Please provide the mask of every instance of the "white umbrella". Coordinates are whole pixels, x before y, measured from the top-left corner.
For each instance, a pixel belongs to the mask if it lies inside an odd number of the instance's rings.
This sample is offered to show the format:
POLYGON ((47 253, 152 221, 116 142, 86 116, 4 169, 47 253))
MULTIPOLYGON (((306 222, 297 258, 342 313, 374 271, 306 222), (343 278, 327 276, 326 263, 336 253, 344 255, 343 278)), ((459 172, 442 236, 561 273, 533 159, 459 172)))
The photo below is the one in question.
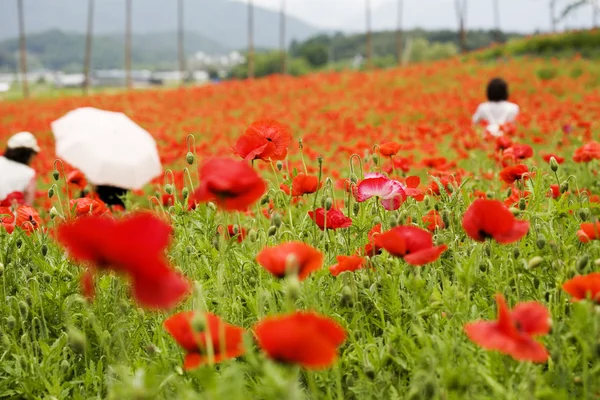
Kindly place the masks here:
POLYGON ((56 152, 57 156, 81 171, 94 185, 108 185, 128 189, 139 189, 162 173, 162 168, 157 149, 156 143, 150 134, 122 113, 107 111, 88 107, 74 110, 50 124, 56 140, 56 152))

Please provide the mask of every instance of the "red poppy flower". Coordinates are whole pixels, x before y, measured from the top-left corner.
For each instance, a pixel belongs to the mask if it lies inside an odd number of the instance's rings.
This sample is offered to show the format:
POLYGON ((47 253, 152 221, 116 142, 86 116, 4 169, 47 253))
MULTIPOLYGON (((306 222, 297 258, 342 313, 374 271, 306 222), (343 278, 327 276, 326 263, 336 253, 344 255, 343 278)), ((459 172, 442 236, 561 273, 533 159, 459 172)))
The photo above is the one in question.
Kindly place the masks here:
POLYGON ((600 143, 593 141, 591 141, 576 150, 573 159, 576 163, 586 162, 586 163, 596 159, 600 159, 600 143))
POLYGON ((6 207, 0 207, 0 222, 5 229, 10 234, 14 231, 15 217, 13 213, 10 208, 6 207))
POLYGON ((169 207, 174 205, 175 203, 175 195, 173 194, 164 193, 161 197, 161 202, 164 207, 169 207))
POLYGON ((330 229, 336 230, 337 229, 350 227, 352 224, 352 219, 344 215, 343 212, 337 209, 333 208, 326 212, 324 208, 320 208, 314 211, 309 211, 308 214, 321 230, 330 229))
POLYGON ((329 267, 330 272, 333 276, 337 276, 343 272, 349 271, 353 272, 360 269, 364 267, 366 261, 363 257, 357 256, 338 256, 336 257, 338 264, 329 267))
POLYGON ((510 311, 502 295, 498 294, 496 300, 498 307, 498 321, 481 321, 466 324, 464 328, 466 333, 470 340, 487 350, 495 350, 509 355, 515 359, 523 361, 544 362, 548 360, 548 352, 542 344, 532 339, 536 336, 545 335, 550 331, 550 316, 548 311, 542 304, 535 302, 518 303, 512 311, 510 311))
POLYGON ((260 177, 248 164, 228 159, 213 159, 206 162, 202 167, 200 171, 201 182, 194 194, 194 198, 196 202, 202 202, 215 201, 217 205, 228 211, 236 210, 241 211, 245 210, 259 199, 264 193, 266 189, 266 184, 260 177))
POLYGON ((213 362, 218 363, 225 360, 238 357, 245 353, 243 342, 244 329, 223 322, 218 316, 210 313, 199 314, 192 311, 179 313, 167 319, 163 325, 168 332, 187 353, 184 362, 184 370, 190 370, 210 362, 209 351, 212 347, 213 362), (193 326, 196 324, 201 326, 193 326))
POLYGON ((253 327, 259 345, 267 354, 270 358, 281 362, 298 364, 309 369, 321 369, 326 368, 333 364, 337 357, 337 349, 345 341, 346 335, 344 329, 337 323, 331 319, 311 312, 297 312, 290 315, 266 318, 253 327))
POLYGON ((153 215, 146 213, 140 213, 125 218, 119 221, 103 217, 85 217, 63 225, 58 228, 58 240, 68 251, 70 256, 77 261, 91 263, 91 271, 109 269, 128 276, 132 280, 134 296, 140 304, 147 307, 167 309, 176 305, 189 290, 189 284, 181 275, 170 269, 165 259, 164 252, 170 241, 171 227, 153 215))
POLYGON ((399 143, 393 142, 389 142, 383 144, 379 146, 379 151, 382 156, 389 157, 394 156, 400 150, 401 146, 399 143))
POLYGON ((578 237, 580 241, 586 243, 592 240, 596 240, 600 239, 600 222, 593 223, 583 223, 580 225, 580 229, 577 233, 578 237))
POLYGON ((525 179, 529 174, 529 170, 527 166, 522 164, 517 164, 519 165, 509 166, 505 168, 500 172, 500 176, 503 181, 508 184, 512 184, 517 180, 525 179))
POLYGON ((546 154, 542 156, 544 161, 549 163, 552 157, 554 157, 556 160, 558 164, 562 164, 565 160, 565 158, 563 157, 561 157, 555 154, 546 154))
POLYGON ((426 224, 426 228, 433 233, 436 229, 444 229, 445 225, 440 214, 435 210, 430 210, 426 215, 422 217, 423 222, 426 224))
POLYGON ((96 200, 88 198, 78 198, 80 199, 70 200, 70 208, 75 211, 76 217, 77 218, 88 215, 95 216, 100 216, 110 214, 110 210, 108 208, 105 203, 100 200, 96 200))
POLYGON ((516 242, 526 235, 529 229, 529 222, 515 219, 513 215, 501 202, 494 200, 476 199, 468 209, 463 218, 463 227, 469 237, 477 241, 484 241, 488 238, 492 238, 498 242, 504 244, 516 242))
POLYGON ((36 210, 31 207, 27 206, 19 206, 17 210, 16 221, 16 227, 19 227, 28 234, 40 228, 41 224, 41 219, 39 214, 36 210))
POLYGON ((251 124, 244 134, 239 138, 235 145, 234 152, 245 160, 252 160, 256 159, 269 160, 282 160, 286 158, 288 147, 292 139, 291 128, 276 121, 268 120, 261 120, 251 124))
POLYGON ((81 190, 85 189, 87 185, 87 180, 85 176, 82 172, 78 170, 73 171, 67 175, 67 179, 66 180, 68 185, 81 190))
POLYGON ((375 239, 377 246, 384 249, 394 256, 403 258, 409 265, 420 266, 435 261, 447 249, 447 245, 434 246, 431 233, 417 227, 409 226, 400 226, 378 235, 375 239))
POLYGON ((381 224, 377 224, 369 231, 368 236, 368 244, 364 248, 362 254, 359 250, 359 254, 361 254, 373 257, 381 253, 382 248, 376 245, 376 237, 381 234, 381 224))
MULTIPOLYGON (((242 243, 243 241, 246 237, 247 233, 246 229, 237 227, 237 226, 232 225, 228 225, 227 228, 227 237, 230 238, 234 238, 236 239, 238 243, 242 243)), ((220 225, 218 230, 220 234, 223 230, 222 226, 221 227, 220 225)))
POLYGON ((511 156, 517 160, 521 160, 533 157, 533 151, 532 147, 528 145, 524 145, 514 144, 513 146, 504 150, 503 155, 506 156, 511 156))
POLYGON ((406 185, 403 189, 406 195, 406 196, 414 198, 417 202, 423 201, 425 195, 421 189, 417 189, 421 182, 420 178, 417 176, 411 176, 406 178, 406 185))
POLYGON ((511 138, 508 136, 501 136, 496 139, 495 144, 495 148, 497 151, 500 150, 504 150, 511 147, 513 144, 511 138))
POLYGON ((600 304, 600 272, 596 272, 583 276, 578 276, 568 281, 563 285, 563 289, 571 295, 574 300, 581 300, 590 299, 595 302, 600 304))
POLYGON ((548 193, 548 197, 551 197, 555 199, 559 197, 560 197, 560 186, 559 188, 558 184, 552 184, 548 193))
POLYGON ((386 210, 390 211, 397 210, 406 199, 405 186, 399 182, 388 178, 380 174, 367 174, 365 179, 360 182, 356 190, 355 197, 358 202, 363 202, 373 197, 377 197, 381 199, 381 203, 386 210))
POLYGON ((25 198, 23 193, 21 192, 12 192, 4 199, 0 201, 0 207, 10 207, 14 205, 25 205, 25 198))
POLYGON ((301 196, 305 194, 315 193, 319 188, 318 176, 309 175, 303 174, 305 173, 300 173, 293 179, 292 184, 292 189, 291 196, 301 196))
POLYGON ((292 272, 296 270, 299 280, 303 280, 307 278, 310 273, 321 268, 323 261, 323 254, 309 245, 301 242, 290 242, 273 247, 265 248, 258 254, 257 259, 258 263, 275 276, 281 278, 285 277, 288 271, 292 272))

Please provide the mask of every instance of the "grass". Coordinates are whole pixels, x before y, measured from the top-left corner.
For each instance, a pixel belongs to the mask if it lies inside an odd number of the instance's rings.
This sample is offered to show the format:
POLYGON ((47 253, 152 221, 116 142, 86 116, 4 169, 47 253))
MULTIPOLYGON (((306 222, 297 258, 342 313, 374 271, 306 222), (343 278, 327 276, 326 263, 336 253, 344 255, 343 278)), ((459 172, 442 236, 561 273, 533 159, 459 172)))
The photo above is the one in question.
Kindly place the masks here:
MULTIPOLYGON (((75 106, 88 105, 124 110, 156 135, 166 168, 173 169, 178 200, 173 207, 150 206, 171 220, 175 233, 168 260, 194 282, 194 293, 170 313, 153 312, 137 307, 123 278, 107 274, 97 281, 97 296, 93 302, 82 297, 79 282, 82 268, 69 260, 51 234, 61 217, 50 219, 46 212, 60 200, 41 194, 36 207, 46 216, 45 229, 28 236, 18 228, 11 236, 0 229, 0 341, 0 398, 147 399, 163 398, 362 399, 596 399, 600 394, 600 309, 590 301, 573 303, 561 286, 568 279, 600 269, 600 242, 581 243, 575 235, 582 221, 596 220, 600 209, 589 195, 576 193, 581 188, 598 195, 597 160, 585 165, 571 161, 573 151, 598 133, 597 80, 591 72, 595 66, 583 60, 547 61, 520 60, 503 65, 447 62, 381 72, 325 74, 296 79, 275 78, 194 89, 51 99, 0 104, 0 138, 17 129, 29 128, 37 133, 47 154, 36 160, 42 188, 49 188, 53 157, 48 122, 75 106), (178 310, 209 310, 232 324, 249 329, 263 317, 292 309, 317 311, 338 321, 348 333, 335 366, 318 372, 270 361, 246 333, 247 353, 242 358, 183 372, 183 352, 161 326, 164 320, 178 310), (323 156, 323 189, 295 204, 278 187, 289 182, 294 169, 303 171, 298 145, 290 146, 290 156, 276 176, 270 165, 255 164, 268 183, 276 217, 263 217, 268 201, 255 206, 252 214, 227 214, 207 203, 188 213, 180 198, 184 182, 177 173, 187 166, 197 187, 196 167, 209 155, 230 155, 230 148, 248 123, 267 116, 292 125, 296 138, 303 137, 303 153, 309 173, 319 174, 318 155, 323 156), (524 114, 514 141, 533 145, 535 157, 523 161, 536 173, 524 187, 532 195, 513 204, 516 216, 532 223, 528 235, 515 244, 479 243, 468 238, 462 228, 462 217, 478 189, 504 202, 508 188, 497 179, 500 169, 493 143, 486 143, 470 128, 469 117, 480 98, 486 78, 500 74, 508 78, 524 114), (481 349, 464 335, 464 323, 496 317, 495 293, 503 293, 509 304, 536 300, 549 309, 553 320, 551 333, 541 339, 550 351, 550 360, 541 364, 515 361, 508 356, 481 349), (391 161, 374 157, 372 146, 394 139, 406 146, 396 157, 410 160, 410 175, 420 175, 423 189, 437 177, 454 176, 458 182, 451 191, 427 195, 422 203, 409 198, 398 211, 384 212, 372 201, 358 204, 335 186, 338 180, 387 167, 391 161), (447 227, 434 233, 434 242, 449 245, 439 260, 417 269, 386 253, 371 258, 373 267, 333 277, 326 267, 335 263, 335 256, 351 254, 366 244, 368 231, 379 222, 385 230, 400 224, 424 226, 421 218, 432 209, 439 211, 447 227), (304 241, 325 253, 324 267, 301 284, 275 279, 254 260, 260 249, 290 240, 304 241), (351 229, 321 233, 306 214, 314 206, 344 200, 343 211, 354 219, 351 229), (217 235, 218 225, 239 224, 251 232, 243 243, 217 235), (568 158, 555 176, 540 155, 552 152, 568 158), (185 136, 197 136, 195 165, 186 165, 185 136), (568 182, 568 193, 555 200, 547 196, 550 184, 568 182), (536 75, 540 68, 556 68, 560 73, 545 81, 536 75), (574 77, 563 71, 576 65, 583 72, 574 77), (435 167, 426 159, 445 158, 435 167), (561 128, 568 124, 574 128, 567 136, 561 128)), ((148 189, 162 195, 167 178, 148 189)), ((134 208, 149 207, 147 199, 136 198, 134 208)))

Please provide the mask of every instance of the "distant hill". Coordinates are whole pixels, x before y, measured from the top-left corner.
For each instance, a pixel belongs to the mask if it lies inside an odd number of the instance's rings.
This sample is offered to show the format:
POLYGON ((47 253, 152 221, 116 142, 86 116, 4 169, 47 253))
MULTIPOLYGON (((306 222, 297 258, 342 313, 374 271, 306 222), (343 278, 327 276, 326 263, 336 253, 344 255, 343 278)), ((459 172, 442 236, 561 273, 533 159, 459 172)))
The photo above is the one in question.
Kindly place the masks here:
MULTIPOLYGON (((27 46, 30 57, 28 62, 31 66, 42 65, 46 68, 54 70, 81 71, 84 57, 85 41, 85 35, 78 33, 67 33, 57 30, 52 30, 42 33, 32 34, 27 37, 27 46)), ((177 36, 175 32, 159 33, 137 34, 132 37, 132 61, 135 67, 152 68, 175 68, 178 59, 177 46, 177 36)), ((124 64, 124 35, 116 35, 99 35, 94 38, 92 53, 92 68, 99 69, 122 68, 124 64)), ((194 32, 185 32, 185 51, 188 56, 200 51, 211 54, 223 54, 229 51, 229 47, 194 32)), ((0 42, 0 69, 13 69, 16 65, 16 56, 19 44, 17 39, 9 39, 0 42)))
MULTIPOLYGON (((241 49, 247 45, 247 6, 243 3, 227 0, 184 0, 184 22, 186 31, 195 32, 207 38, 218 41, 228 48, 241 49)), ((87 0, 24 0, 25 25, 27 34, 42 32, 53 29, 59 29, 67 32, 84 33, 86 28, 87 14, 87 0)), ((132 0, 132 31, 137 34, 172 32, 177 30, 177 0, 132 0)), ((125 26, 125 0, 95 0, 94 32, 101 35, 122 33, 125 26)), ((279 16, 277 12, 255 6, 255 42, 258 47, 275 48, 279 46, 279 16)), ((18 33, 16 1, 0 0, 0 39, 15 38, 18 33)), ((319 32, 316 28, 296 18, 288 17, 287 24, 287 37, 290 42, 294 39, 303 40, 319 32)))

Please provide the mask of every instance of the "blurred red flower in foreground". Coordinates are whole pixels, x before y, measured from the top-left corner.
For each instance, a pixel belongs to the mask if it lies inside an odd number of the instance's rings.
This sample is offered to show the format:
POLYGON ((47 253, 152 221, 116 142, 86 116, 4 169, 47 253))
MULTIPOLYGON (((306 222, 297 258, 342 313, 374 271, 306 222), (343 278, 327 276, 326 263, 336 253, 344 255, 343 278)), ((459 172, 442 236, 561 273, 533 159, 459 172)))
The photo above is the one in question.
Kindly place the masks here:
POLYGON ((477 199, 471 205, 466 212, 463 218, 463 227, 469 237, 477 241, 484 241, 488 238, 492 238, 498 242, 504 244, 516 242, 526 235, 529 229, 529 222, 515 219, 512 213, 501 202, 494 200, 477 199))
POLYGON ((576 150, 573 159, 574 161, 579 163, 584 162, 589 162, 595 159, 600 159, 600 143, 593 141, 591 141, 576 150))
POLYGON ((323 254, 309 245, 301 242, 291 242, 263 249, 257 256, 258 263, 275 276, 282 278, 291 273, 297 273, 299 281, 307 278, 310 273, 321 268, 323 261, 323 254))
POLYGON ((87 217, 59 226, 58 231, 58 240, 68 251, 70 256, 77 261, 90 263, 91 271, 109 269, 128 276, 132 282, 134 295, 138 302, 145 307, 167 309, 172 308, 188 293, 189 287, 188 282, 179 274, 171 269, 165 259, 164 251, 170 242, 171 227, 158 218, 148 213, 141 213, 130 216, 118 221, 103 217, 87 217))
POLYGON ((326 212, 324 208, 320 208, 314 211, 309 211, 308 214, 321 230, 330 229, 334 230, 342 228, 349 228, 352 224, 352 219, 344 215, 343 212, 337 209, 333 208, 326 212))
POLYGON ((333 364, 337 357, 337 349, 345 341, 346 335, 344 329, 337 323, 331 319, 311 312, 297 312, 290 315, 266 318, 258 323, 253 329, 259 345, 267 354, 270 358, 281 362, 298 364, 309 369, 321 369, 326 368, 333 364))
POLYGON ((508 307, 502 295, 498 294, 496 300, 498 307, 498 321, 480 321, 466 324, 464 328, 466 333, 470 340, 487 350, 495 350, 509 355, 515 359, 523 361, 544 362, 548 360, 548 352, 542 344, 532 339, 536 336, 546 335, 550 330, 550 316, 548 311, 542 304, 535 302, 518 303, 511 312, 508 307))
POLYGON ((500 176, 503 181, 508 184, 512 184, 517 180, 525 179, 529 174, 529 170, 527 166, 522 164, 517 164, 519 165, 509 166, 505 168, 500 172, 500 176))
POLYGON ((392 229, 379 235, 374 239, 377 246, 384 249, 392 255, 397 257, 401 257, 409 264, 417 266, 423 265, 437 260, 441 254, 447 249, 447 245, 434 246, 431 233, 417 227, 409 226, 401 226, 392 229))
POLYGON ((0 201, 0 207, 10 207, 16 204, 17 205, 24 205, 25 203, 25 198, 23 193, 21 192, 11 192, 5 199, 1 200, 0 201))
POLYGON ((87 180, 85 176, 82 172, 78 170, 75 170, 68 174, 66 181, 69 187, 73 187, 82 190, 87 186, 87 180))
POLYGON ((242 337, 244 332, 242 328, 225 323, 216 315, 209 313, 202 314, 190 311, 179 313, 167 319, 163 325, 168 332, 187 353, 184 362, 184 370, 190 370, 211 362, 218 363, 224 360, 237 357, 245 353, 242 337), (209 354, 210 347, 214 358, 211 360, 209 354))
POLYGON ((248 164, 229 159, 211 159, 202 166, 200 172, 201 183, 194 193, 194 201, 201 202, 215 201, 216 204, 227 211, 244 211, 259 199, 264 193, 266 189, 266 184, 261 178, 248 164))
POLYGON ((291 129, 287 126, 272 120, 261 120, 251 124, 246 131, 237 141, 234 148, 234 152, 245 160, 261 159, 266 161, 271 160, 282 160, 286 158, 288 147, 292 139, 291 129))
POLYGON ((315 193, 319 188, 318 176, 307 175, 303 173, 299 173, 292 181, 292 187, 291 196, 301 196, 305 194, 315 193))
POLYGON ((580 229, 577 233, 578 238, 581 242, 586 243, 592 240, 596 240, 600 239, 600 222, 596 221, 598 222, 592 223, 583 223, 580 225, 580 229))
POLYGON ((9 234, 11 234, 14 230, 14 226, 15 218, 13 213, 10 208, 6 207, 0 207, 0 222, 9 234))
POLYGON ((563 289, 572 296, 572 300, 584 300, 588 298, 597 303, 600 304, 600 272, 596 272, 583 276, 578 276, 568 281, 563 285, 563 289))
POLYGON ((338 264, 329 267, 330 272, 333 276, 337 276, 343 272, 349 271, 353 272, 360 269, 364 267, 366 261, 363 257, 357 256, 338 256, 336 257, 338 264))

